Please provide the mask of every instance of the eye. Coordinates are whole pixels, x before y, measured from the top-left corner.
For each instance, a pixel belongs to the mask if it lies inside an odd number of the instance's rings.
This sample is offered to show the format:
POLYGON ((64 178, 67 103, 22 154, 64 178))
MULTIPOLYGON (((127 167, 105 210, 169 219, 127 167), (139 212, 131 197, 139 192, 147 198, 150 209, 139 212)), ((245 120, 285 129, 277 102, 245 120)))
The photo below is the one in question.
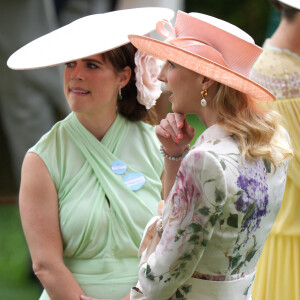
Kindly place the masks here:
POLYGON ((68 68, 70 68, 74 66, 75 64, 75 62, 67 62, 69 63, 65 63, 65 67, 68 68))
POLYGON ((175 64, 173 62, 169 61, 168 62, 168 66, 172 68, 175 68, 175 64))
POLYGON ((99 67, 99 66, 91 62, 88 62, 87 65, 88 68, 91 69, 98 69, 99 67))

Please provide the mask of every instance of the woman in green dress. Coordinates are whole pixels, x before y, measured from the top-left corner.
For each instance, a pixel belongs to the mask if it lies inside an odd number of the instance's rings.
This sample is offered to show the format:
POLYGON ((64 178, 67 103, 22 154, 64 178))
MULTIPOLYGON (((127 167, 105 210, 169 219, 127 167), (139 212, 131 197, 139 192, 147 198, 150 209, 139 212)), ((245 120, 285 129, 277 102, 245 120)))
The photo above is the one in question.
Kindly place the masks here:
POLYGON ((65 119, 59 122, 28 151, 23 162, 20 192, 20 210, 23 228, 32 258, 34 271, 45 289, 39 299, 79 299, 81 294, 113 299, 120 299, 126 296, 137 279, 138 261, 137 253, 145 225, 156 212, 162 191, 161 178, 163 171, 163 161, 159 154, 159 144, 154 131, 153 105, 160 94, 160 85, 156 78, 159 68, 154 58, 136 50, 129 42, 127 35, 133 31, 145 34, 153 30, 157 21, 163 18, 172 18, 172 10, 157 8, 117 11, 104 14, 87 16, 30 43, 12 55, 8 61, 9 68, 26 69, 51 66, 64 63, 64 94, 72 112, 65 119))

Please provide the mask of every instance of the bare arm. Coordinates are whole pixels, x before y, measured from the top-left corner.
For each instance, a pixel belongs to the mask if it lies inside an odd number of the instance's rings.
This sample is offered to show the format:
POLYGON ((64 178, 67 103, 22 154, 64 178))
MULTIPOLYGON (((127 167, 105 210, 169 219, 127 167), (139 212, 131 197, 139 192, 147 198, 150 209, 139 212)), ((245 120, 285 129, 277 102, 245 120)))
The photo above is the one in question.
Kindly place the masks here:
POLYGON ((28 153, 25 158, 22 168, 21 184, 20 189, 20 210, 22 225, 32 258, 34 272, 41 282, 52 300, 80 300, 80 295, 85 294, 82 290, 72 274, 64 264, 63 259, 63 248, 59 222, 58 203, 58 199, 56 190, 46 166, 40 157, 33 153, 28 153))

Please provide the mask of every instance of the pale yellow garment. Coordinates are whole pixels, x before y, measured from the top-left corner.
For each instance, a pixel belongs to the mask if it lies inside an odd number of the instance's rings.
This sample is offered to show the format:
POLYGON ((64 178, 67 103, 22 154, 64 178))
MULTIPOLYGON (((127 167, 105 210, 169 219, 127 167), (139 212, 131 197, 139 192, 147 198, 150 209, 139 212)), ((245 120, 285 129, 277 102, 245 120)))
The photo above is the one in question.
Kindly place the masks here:
POLYGON ((276 101, 265 105, 280 113, 284 119, 286 128, 289 133, 294 152, 294 158, 290 161, 286 186, 283 202, 279 213, 265 245, 261 256, 258 263, 256 276, 252 292, 253 300, 300 300, 300 57, 295 54, 288 51, 272 47, 266 44, 263 53, 253 67, 251 74, 252 79, 271 90, 277 97, 276 101))

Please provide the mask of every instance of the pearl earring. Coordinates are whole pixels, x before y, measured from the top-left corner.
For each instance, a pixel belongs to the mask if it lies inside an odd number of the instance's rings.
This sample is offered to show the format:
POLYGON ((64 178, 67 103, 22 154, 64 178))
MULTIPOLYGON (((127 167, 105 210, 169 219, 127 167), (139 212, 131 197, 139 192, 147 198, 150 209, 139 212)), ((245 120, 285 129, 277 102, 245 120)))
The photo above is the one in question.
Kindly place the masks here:
POLYGON ((202 107, 205 107, 207 104, 207 102, 205 98, 206 97, 208 93, 207 94, 207 90, 203 89, 202 88, 201 94, 201 98, 202 96, 201 103, 200 101, 202 107))
POLYGON ((119 101, 123 100, 122 99, 121 87, 119 87, 118 98, 119 101))

